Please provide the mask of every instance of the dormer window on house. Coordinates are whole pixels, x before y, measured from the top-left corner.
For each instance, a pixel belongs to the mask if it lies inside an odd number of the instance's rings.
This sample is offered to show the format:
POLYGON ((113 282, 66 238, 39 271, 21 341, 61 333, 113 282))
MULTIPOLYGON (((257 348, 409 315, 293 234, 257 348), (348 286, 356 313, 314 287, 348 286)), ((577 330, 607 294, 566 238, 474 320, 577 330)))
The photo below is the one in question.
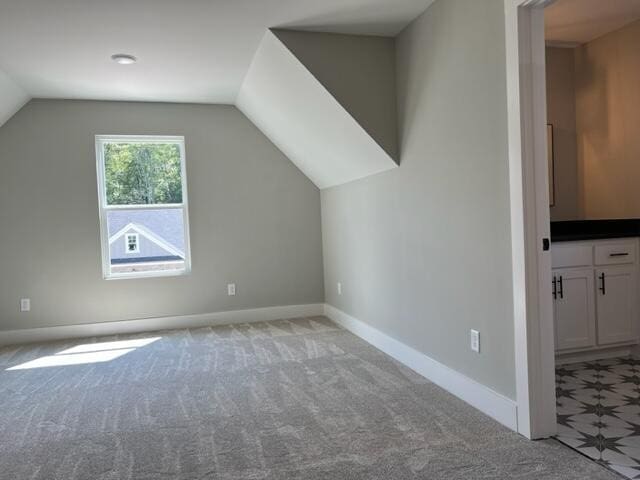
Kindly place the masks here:
POLYGON ((190 266, 188 233, 187 196, 183 137, 163 136, 96 136, 96 145, 101 234, 104 278, 122 278, 179 275, 189 272, 190 266))
POLYGON ((126 253, 130 254, 135 253, 139 253, 139 238, 138 234, 127 234, 125 235, 126 249, 126 253))

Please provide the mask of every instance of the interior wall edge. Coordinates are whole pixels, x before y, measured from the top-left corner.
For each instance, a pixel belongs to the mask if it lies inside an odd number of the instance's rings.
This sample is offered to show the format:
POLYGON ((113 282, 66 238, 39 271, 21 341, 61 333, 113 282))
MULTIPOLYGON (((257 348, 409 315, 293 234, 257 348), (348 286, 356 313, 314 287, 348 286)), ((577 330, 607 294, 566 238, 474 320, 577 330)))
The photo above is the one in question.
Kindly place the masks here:
POLYGON ((18 112, 31 100, 31 96, 20 86, 1 70, 0 71, 0 128, 12 117, 18 112))

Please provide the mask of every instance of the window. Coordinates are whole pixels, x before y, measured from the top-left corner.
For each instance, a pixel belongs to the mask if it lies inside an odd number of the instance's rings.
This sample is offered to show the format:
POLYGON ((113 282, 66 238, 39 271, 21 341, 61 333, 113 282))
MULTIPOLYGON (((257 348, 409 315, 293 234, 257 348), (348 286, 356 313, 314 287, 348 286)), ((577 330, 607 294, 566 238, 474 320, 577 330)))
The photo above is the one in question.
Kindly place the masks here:
POLYGON ((171 136, 100 136, 96 137, 96 147, 103 269, 104 278, 124 278, 188 274, 190 267, 187 197, 184 146, 184 138, 171 136))
POLYGON ((139 253, 139 246, 138 241, 139 239, 138 234, 125 234, 125 245, 126 253, 129 254, 135 253, 139 253))

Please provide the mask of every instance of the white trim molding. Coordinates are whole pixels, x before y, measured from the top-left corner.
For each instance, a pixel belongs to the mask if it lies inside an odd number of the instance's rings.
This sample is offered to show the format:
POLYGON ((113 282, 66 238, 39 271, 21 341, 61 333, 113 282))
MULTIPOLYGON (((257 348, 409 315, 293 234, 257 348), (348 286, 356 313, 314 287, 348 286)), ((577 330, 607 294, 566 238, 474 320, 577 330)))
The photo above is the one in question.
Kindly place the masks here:
POLYGON ((362 321, 351 316, 329 304, 325 304, 324 309, 325 316, 344 328, 449 392, 512 430, 517 431, 517 406, 515 401, 442 364, 422 353, 393 338, 362 321))
POLYGON ((126 334, 164 330, 194 328, 232 324, 249 323, 323 315, 324 311, 324 304, 307 304, 301 305, 278 306, 261 308, 178 316, 171 316, 75 325, 47 327, 28 329, 0 331, 0 346, 60 340, 109 335, 126 334))
POLYGON ((516 393, 518 409, 518 432, 530 439, 547 437, 556 433, 553 317, 551 294, 551 261, 549 252, 543 249, 543 239, 549 239, 549 199, 546 133, 546 105, 544 15, 543 8, 554 0, 504 0, 508 125, 508 137, 513 285, 516 383, 516 393))
MULTIPOLYGON (((103 278, 108 280, 188 275, 191 271, 189 216, 185 146, 185 136, 153 135, 95 135, 96 168, 99 215, 103 278), (110 247, 112 242, 108 230, 107 212, 113 210, 131 210, 154 209, 182 209, 184 244, 184 251, 180 255, 184 260, 184 267, 179 269, 156 270, 143 272, 138 271, 114 273, 111 268, 110 247), (141 204, 109 205, 107 200, 105 156, 105 145, 112 143, 129 144, 133 143, 156 144, 170 144, 178 146, 180 157, 182 203, 168 204, 141 204)), ((156 243, 159 242, 151 238, 151 232, 144 232, 142 225, 134 225, 135 229, 156 243)), ((161 247, 171 251, 170 243, 164 242, 161 247)), ((173 251, 179 251, 174 246, 173 251)))

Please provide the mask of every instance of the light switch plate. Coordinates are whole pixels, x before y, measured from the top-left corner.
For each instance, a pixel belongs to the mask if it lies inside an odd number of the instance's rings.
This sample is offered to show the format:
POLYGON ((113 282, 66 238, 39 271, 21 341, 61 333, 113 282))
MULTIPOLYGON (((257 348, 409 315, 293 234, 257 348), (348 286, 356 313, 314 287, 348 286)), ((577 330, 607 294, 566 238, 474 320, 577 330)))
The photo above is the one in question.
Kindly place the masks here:
POLYGON ((30 299, 28 298, 22 298, 20 301, 20 311, 23 312, 29 312, 31 307, 30 299))
POLYGON ((236 294, 236 286, 233 282, 232 284, 228 284, 228 295, 231 296, 235 296, 236 294))
POLYGON ((470 330, 470 346, 472 351, 479 353, 480 351, 480 335, 478 331, 474 329, 470 330))

